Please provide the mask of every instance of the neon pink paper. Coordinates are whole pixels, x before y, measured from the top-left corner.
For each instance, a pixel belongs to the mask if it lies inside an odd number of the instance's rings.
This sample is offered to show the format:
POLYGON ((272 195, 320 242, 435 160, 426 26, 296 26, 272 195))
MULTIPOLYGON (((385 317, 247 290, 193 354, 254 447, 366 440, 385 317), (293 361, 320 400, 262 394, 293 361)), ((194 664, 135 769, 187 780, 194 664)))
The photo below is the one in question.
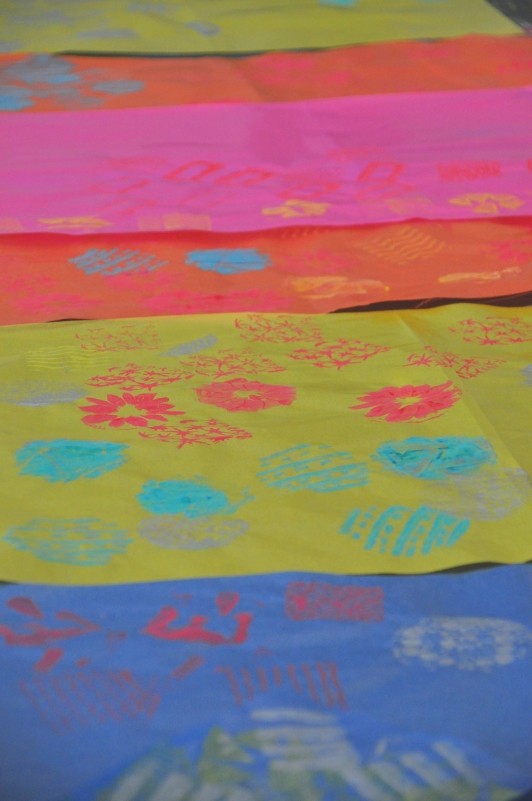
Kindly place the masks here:
POLYGON ((410 218, 474 218, 532 214, 532 196, 528 191, 530 172, 531 89, 521 89, 369 96, 273 104, 221 104, 71 113, 16 115, 3 121, 0 142, 7 167, 0 172, 0 232, 51 231, 70 233, 175 230, 241 231, 309 224, 340 225, 395 221, 410 218))

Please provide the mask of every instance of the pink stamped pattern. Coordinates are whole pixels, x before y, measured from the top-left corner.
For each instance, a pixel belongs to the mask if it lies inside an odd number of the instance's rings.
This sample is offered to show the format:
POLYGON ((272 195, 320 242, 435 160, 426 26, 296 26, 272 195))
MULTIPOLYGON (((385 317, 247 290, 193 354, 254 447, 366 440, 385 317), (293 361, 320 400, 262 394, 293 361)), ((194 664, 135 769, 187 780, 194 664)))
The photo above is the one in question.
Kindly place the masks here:
POLYGON ((161 442, 174 445, 179 448, 189 445, 210 445, 233 439, 247 439, 252 437, 251 433, 239 427, 229 425, 214 419, 203 421, 191 420, 182 421, 182 425, 169 425, 155 426, 139 431, 139 435, 144 438, 155 439, 161 442))
POLYGON ((388 351, 390 347, 354 340, 339 339, 334 342, 324 342, 318 343, 312 348, 294 350, 290 355, 291 359, 311 361, 318 368, 335 368, 339 370, 350 365, 362 362, 379 354, 388 351))
POLYGON ((288 316, 263 316, 256 314, 251 314, 235 320, 235 325, 243 338, 258 342, 267 342, 275 344, 280 344, 294 342, 323 342, 323 335, 320 329, 310 317, 288 316))
POLYGON ((157 330, 151 323, 132 323, 113 328, 102 327, 82 329, 80 333, 75 335, 81 344, 83 350, 95 352, 105 352, 146 349, 158 349, 160 345, 160 338, 157 330))
POLYGON ((342 620, 374 622, 384 620, 384 594, 381 587, 358 587, 350 585, 340 586, 318 581, 310 582, 292 582, 287 585, 285 596, 285 613, 290 619, 298 621, 313 620, 342 620))
POLYGON ((462 379, 472 379, 505 363, 502 359, 488 359, 481 357, 465 357, 449 352, 440 352, 432 346, 426 346, 421 353, 410 354, 407 359, 405 366, 436 366, 446 369, 453 370, 458 377, 462 379))
POLYGON ((296 398, 296 391, 294 387, 290 386, 265 384, 257 381, 252 381, 242 378, 235 378, 227 381, 215 382, 196 389, 197 396, 201 402, 214 405, 232 412, 254 412, 278 406, 290 406, 296 398))
POLYGON ((449 381, 439 385, 432 386, 427 384, 415 386, 409 385, 398 387, 389 386, 376 391, 369 392, 358 397, 359 403, 349 408, 356 410, 365 410, 365 416, 369 418, 380 418, 388 422, 417 422, 438 417, 445 411, 453 406, 461 397, 462 392, 449 381))
POLYGON ((461 321, 455 326, 449 328, 450 331, 460 335, 464 341, 482 345, 504 345, 517 344, 532 341, 532 325, 519 318, 499 318, 490 316, 482 320, 468 319, 461 321))
POLYGON ((108 394, 106 399, 88 397, 89 405, 79 407, 83 411, 90 413, 81 419, 86 425, 96 427, 108 426, 112 428, 124 428, 146 427, 155 422, 167 422, 169 416, 184 415, 183 411, 176 411, 167 397, 159 397, 152 393, 146 393, 135 395, 126 392, 121 395, 108 394))
POLYGON ((169 384, 191 378, 193 373, 180 368, 164 367, 147 367, 130 363, 123 367, 111 367, 106 374, 92 377, 87 382, 90 386, 99 387, 106 387, 115 386, 126 391, 152 390, 162 384, 169 384))
POLYGON ((279 372, 286 371, 284 367, 275 363, 270 359, 247 350, 235 351, 225 349, 209 354, 199 354, 180 361, 181 368, 197 375, 218 378, 248 374, 279 372))

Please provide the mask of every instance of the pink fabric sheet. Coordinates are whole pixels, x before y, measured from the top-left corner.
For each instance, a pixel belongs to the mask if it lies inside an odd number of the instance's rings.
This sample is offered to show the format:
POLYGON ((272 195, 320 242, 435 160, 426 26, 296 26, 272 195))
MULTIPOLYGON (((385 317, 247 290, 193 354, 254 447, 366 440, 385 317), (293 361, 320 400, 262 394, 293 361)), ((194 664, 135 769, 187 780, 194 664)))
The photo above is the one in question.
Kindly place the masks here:
POLYGON ((532 214, 531 171, 532 89, 515 89, 370 96, 271 104, 221 104, 104 111, 19 115, 3 120, 0 141, 6 166, 0 171, 0 233, 51 231, 70 233, 181 230, 245 231, 292 225, 340 225, 398 221, 406 218, 459 219, 532 214))

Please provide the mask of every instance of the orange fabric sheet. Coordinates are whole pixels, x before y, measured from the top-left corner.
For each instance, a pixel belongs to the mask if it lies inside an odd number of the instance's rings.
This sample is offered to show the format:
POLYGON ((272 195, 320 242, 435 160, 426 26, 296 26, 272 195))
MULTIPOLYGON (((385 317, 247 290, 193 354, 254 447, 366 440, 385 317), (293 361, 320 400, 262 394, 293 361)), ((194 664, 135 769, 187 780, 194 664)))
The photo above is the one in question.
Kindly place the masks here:
POLYGON ((0 262, 2 266, 2 292, 0 296, 0 323, 5 324, 31 323, 68 318, 96 318, 247 311, 328 312, 336 309, 389 301, 439 297, 482 298, 528 291, 532 276, 532 236, 529 218, 517 220, 470 222, 422 222, 351 228, 291 228, 239 234, 181 233, 73 236, 48 234, 28 235, 6 235, 0 238, 0 262))
POLYGON ((55 111, 72 109, 121 108, 227 101, 284 101, 378 93, 516 87, 532 83, 532 39, 524 37, 467 36, 463 38, 430 42, 400 41, 348 47, 313 52, 277 53, 231 59, 215 57, 193 58, 159 58, 60 56, 28 54, 0 55, 0 111, 55 111))

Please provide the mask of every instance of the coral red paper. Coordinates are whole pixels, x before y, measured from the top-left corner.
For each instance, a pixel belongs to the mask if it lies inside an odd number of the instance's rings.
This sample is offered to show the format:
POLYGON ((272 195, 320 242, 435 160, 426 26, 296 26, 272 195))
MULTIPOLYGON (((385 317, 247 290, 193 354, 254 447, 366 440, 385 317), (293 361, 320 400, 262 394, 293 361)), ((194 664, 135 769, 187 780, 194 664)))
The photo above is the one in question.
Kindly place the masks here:
POLYGON ((231 101, 287 101, 366 94, 514 87, 532 83, 532 39, 523 37, 471 36, 430 42, 400 41, 305 52, 270 53, 236 59, 215 57, 189 58, 100 57, 39 54, 0 54, 0 111, 46 111, 110 109, 231 101))
POLYGON ((91 235, 84 238, 53 234, 0 236, 0 262, 2 266, 2 291, 0 295, 0 324, 40 322, 74 317, 95 318, 248 311, 328 312, 341 308, 393 301, 435 297, 482 298, 526 292, 532 284, 532 239, 530 219, 474 222, 415 222, 352 228, 289 228, 241 234, 186 233, 91 235))

